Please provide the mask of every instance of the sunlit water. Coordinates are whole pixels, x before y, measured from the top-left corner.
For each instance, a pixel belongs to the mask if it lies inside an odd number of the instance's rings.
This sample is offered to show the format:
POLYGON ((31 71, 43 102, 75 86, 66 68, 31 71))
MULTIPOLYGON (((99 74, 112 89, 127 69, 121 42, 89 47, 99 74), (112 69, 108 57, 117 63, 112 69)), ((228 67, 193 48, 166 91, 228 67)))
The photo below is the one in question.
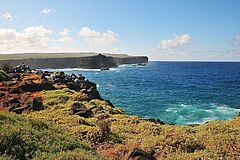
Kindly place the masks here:
POLYGON ((125 65, 105 71, 95 70, 71 69, 64 69, 65 72, 70 73, 82 74, 90 80, 97 83, 98 89, 103 98, 111 100, 115 106, 122 108, 130 115, 137 115, 146 118, 158 118, 167 123, 186 124, 200 123, 215 119, 228 119, 237 115, 240 110, 240 63, 209 62, 151 62, 145 66, 129 65, 125 65))

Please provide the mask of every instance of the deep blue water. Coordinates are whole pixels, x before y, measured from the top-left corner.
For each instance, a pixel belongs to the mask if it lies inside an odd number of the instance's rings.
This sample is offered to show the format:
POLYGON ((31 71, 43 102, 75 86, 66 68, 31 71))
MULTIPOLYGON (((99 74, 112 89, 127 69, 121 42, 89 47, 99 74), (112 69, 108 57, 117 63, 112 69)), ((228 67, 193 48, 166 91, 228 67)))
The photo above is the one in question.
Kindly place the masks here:
POLYGON ((165 122, 179 124, 202 123, 214 119, 228 119, 237 115, 240 110, 240 63, 228 62, 150 62, 145 66, 125 65, 105 71, 93 70, 95 71, 76 69, 66 69, 65 71, 69 73, 81 73, 90 80, 98 84, 98 89, 103 98, 111 100, 115 106, 119 107, 124 109, 126 113, 140 116, 144 118, 158 118, 165 122))

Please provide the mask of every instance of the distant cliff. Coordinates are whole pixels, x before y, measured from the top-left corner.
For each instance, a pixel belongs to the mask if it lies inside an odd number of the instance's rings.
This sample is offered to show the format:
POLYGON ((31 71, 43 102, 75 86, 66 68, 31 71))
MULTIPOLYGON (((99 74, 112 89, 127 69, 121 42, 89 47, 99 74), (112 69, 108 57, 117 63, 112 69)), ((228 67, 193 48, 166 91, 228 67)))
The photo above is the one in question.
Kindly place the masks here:
POLYGON ((109 68, 116 67, 123 64, 130 64, 147 63, 148 61, 148 57, 144 56, 121 56, 123 57, 117 56, 115 57, 111 56, 107 56, 100 54, 91 56, 75 57, 59 57, 55 58, 51 57, 43 58, 39 57, 29 58, 23 58, 19 59, 17 58, 5 59, 1 59, 0 62, 0 67, 4 65, 16 66, 22 62, 29 66, 36 69, 39 68, 60 68, 58 69, 65 68, 79 68, 94 69, 109 68))

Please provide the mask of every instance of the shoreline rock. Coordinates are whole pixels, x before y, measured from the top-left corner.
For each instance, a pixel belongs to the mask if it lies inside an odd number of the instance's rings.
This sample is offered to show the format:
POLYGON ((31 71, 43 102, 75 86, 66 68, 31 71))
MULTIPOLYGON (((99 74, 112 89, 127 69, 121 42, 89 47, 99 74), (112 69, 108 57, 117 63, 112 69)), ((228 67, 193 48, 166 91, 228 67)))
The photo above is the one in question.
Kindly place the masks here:
MULTIPOLYGON (((96 99, 103 100, 97 90, 96 84, 87 80, 84 76, 80 75, 76 75, 74 74, 68 75, 63 72, 57 73, 49 72, 45 72, 39 71, 35 73, 28 67, 22 64, 14 68, 14 72, 10 73, 11 78, 6 81, 0 82, 0 109, 20 114, 31 111, 35 111, 40 110, 44 108, 42 104, 41 96, 39 92, 46 90, 56 90, 66 88, 79 92, 84 92, 87 96, 86 100, 96 99)), ((88 113, 91 111, 84 111, 88 113)))

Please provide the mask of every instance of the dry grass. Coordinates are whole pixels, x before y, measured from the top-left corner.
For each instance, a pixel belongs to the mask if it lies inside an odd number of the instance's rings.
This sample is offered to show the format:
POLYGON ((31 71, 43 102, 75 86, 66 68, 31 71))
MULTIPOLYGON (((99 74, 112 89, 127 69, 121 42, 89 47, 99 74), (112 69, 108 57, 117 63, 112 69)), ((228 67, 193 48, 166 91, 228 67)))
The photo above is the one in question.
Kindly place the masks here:
POLYGON ((40 118, 52 123, 56 124, 62 128, 68 133, 75 136, 79 139, 84 140, 93 147, 97 149, 99 153, 116 160, 125 159, 133 149, 137 147, 152 153, 159 159, 238 159, 240 156, 240 117, 236 117, 235 119, 222 121, 210 121, 209 123, 193 127, 191 126, 163 125, 152 123, 135 116, 130 116, 123 114, 122 110, 110 107, 107 102, 98 100, 84 101, 80 102, 87 108, 95 107, 96 111, 93 118, 85 118, 72 114, 71 109, 71 105, 78 100, 84 100, 85 95, 84 94, 64 89, 66 90, 50 91, 43 92, 44 104, 47 108, 45 110, 29 114, 28 117, 40 118), (99 124, 99 117, 105 117, 101 124, 99 124))

